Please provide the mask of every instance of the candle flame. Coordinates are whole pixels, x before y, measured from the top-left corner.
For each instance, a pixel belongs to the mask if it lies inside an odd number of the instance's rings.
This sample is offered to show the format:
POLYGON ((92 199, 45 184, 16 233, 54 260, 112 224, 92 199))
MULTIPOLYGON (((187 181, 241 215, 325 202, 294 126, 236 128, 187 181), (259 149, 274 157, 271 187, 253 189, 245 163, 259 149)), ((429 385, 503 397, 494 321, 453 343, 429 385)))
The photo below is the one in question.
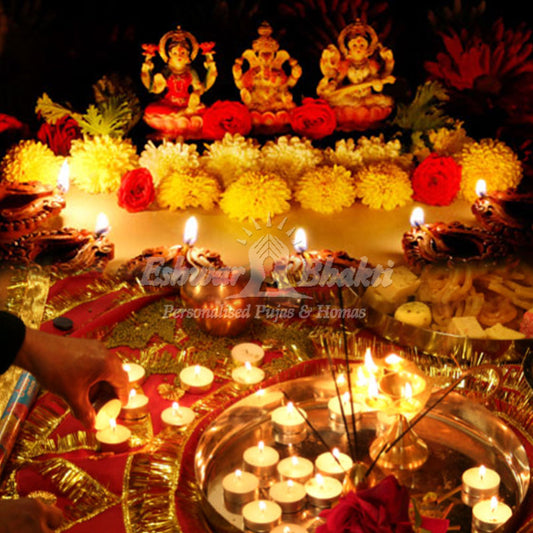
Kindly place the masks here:
POLYGON ((294 406, 292 402, 288 402, 286 407, 287 413, 288 415, 292 415, 294 412, 294 406))
POLYGON ((199 376, 201 371, 200 367, 201 366, 197 364, 196 366, 195 364, 194 373, 197 378, 199 376))
POLYGON ((349 405, 350 401, 350 391, 349 393, 348 391, 344 393, 342 397, 343 404, 349 405))
POLYGON ((131 389, 129 393, 129 397, 130 399, 136 396, 136 394, 137 394, 135 389, 131 389))
POLYGON ((262 452, 264 451, 264 447, 265 447, 264 441, 259 441, 258 446, 259 451, 262 452))
POLYGON ((367 370, 371 373, 373 374, 377 372, 378 368, 373 359, 370 348, 367 348, 365 352, 364 361, 364 365, 367 370))
POLYGON ((386 355, 385 361, 388 365, 392 366, 396 366, 400 364, 403 360, 401 357, 396 354, 392 353, 387 356, 386 355))
POLYGON ((292 456, 291 459, 292 464, 295 466, 299 464, 299 460, 297 456, 292 456))
POLYGON ((251 363, 249 361, 245 361, 244 365, 245 367, 247 372, 250 372, 252 367, 251 363))
POLYGON ((259 507, 260 511, 264 513, 266 509, 267 506, 265 501, 261 500, 258 505, 259 505, 259 507))
POLYGON ((486 181, 482 179, 481 179, 476 182, 475 190, 477 197, 481 197, 485 196, 487 192, 487 188, 486 181))
POLYGON ((260 396, 264 396, 266 393, 267 392, 263 389, 260 389, 256 391, 256 395, 260 396))
POLYGON ((290 478, 287 482, 287 485, 289 489, 293 488, 294 484, 294 481, 291 479, 290 478))
POLYGON ((116 419, 111 418, 109 421, 110 428, 114 431, 116 430, 117 422, 116 424, 116 419))
POLYGON ((332 451, 332 455, 336 458, 338 459, 340 456, 340 452, 338 448, 334 448, 332 451))
POLYGON ((61 167, 58 177, 57 183, 57 187, 64 193, 68 192, 69 188, 70 176, 69 164, 66 158, 61 167))
POLYGON ((242 471, 240 469, 236 469, 235 472, 235 476, 239 479, 241 479, 242 475, 242 471))
POLYGON ((98 214, 96 221, 95 228, 95 232, 97 236, 101 236, 107 234, 110 230, 109 222, 108 218, 105 213, 102 212, 98 214))
POLYGON ((346 381, 345 375, 343 374, 339 374, 336 381, 337 381, 337 385, 344 385, 346 381))
POLYGON ((321 488, 324 484, 324 479, 322 475, 320 474, 316 474, 316 476, 315 478, 317 483, 321 488))
POLYGON ((483 465, 482 464, 479 468, 479 476, 481 480, 483 480, 486 474, 486 467, 483 465))
POLYGON ((402 390, 402 397, 406 399, 412 399, 413 395, 413 392, 411 384, 408 381, 404 386, 402 390))
POLYGON ((304 229, 300 228, 298 228, 295 233, 295 237, 293 243, 294 248, 297 253, 301 253, 307 250, 307 242, 306 233, 304 229))
POLYGON ((283 533, 291 533, 291 529, 290 526, 285 526, 283 530, 283 533))
POLYGON ((424 211, 421 207, 417 207, 413 209, 410 219, 410 223, 412 227, 419 227, 424 224, 425 217, 424 215, 424 211))
POLYGON ((191 246, 195 244, 197 238, 198 230, 198 223, 196 217, 190 216, 186 222, 184 230, 184 234, 183 239, 185 244, 191 246))
POLYGON ((492 496, 490 502, 490 506, 491 512, 495 512, 498 506, 498 499, 496 496, 492 496))
POLYGON ((123 370, 126 372, 130 372, 131 368, 131 367, 128 363, 124 363, 126 364, 123 364, 123 370))
POLYGON ((172 408, 174 411, 178 411, 180 407, 179 404, 180 403, 176 401, 172 403, 172 408))

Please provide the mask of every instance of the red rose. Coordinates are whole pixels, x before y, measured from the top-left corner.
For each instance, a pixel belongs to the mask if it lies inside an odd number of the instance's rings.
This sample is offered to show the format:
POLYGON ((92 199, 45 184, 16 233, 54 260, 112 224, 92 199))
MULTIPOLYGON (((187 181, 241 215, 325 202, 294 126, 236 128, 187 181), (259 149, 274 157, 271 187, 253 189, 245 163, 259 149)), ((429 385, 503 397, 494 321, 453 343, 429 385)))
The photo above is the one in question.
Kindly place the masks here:
POLYGON ((239 102, 231 101, 217 101, 204 112, 203 119, 203 134, 205 138, 217 140, 223 138, 226 133, 246 135, 251 131, 252 125, 251 115, 247 107, 239 102))
POLYGON ((296 134, 313 139, 319 139, 334 133, 336 126, 336 118, 333 110, 326 101, 320 99, 304 98, 302 105, 295 108, 290 112, 290 120, 291 126, 296 134))
POLYGON ((199 46, 201 50, 203 55, 205 55, 214 51, 215 43, 213 42, 204 42, 199 44, 199 46))
POLYGON ((409 493, 407 488, 399 484, 395 477, 391 475, 386 477, 378 484, 372 488, 355 492, 350 492, 345 496, 331 509, 323 511, 320 516, 326 519, 326 523, 317 529, 317 533, 413 533, 409 518, 409 493))
POLYGON ((118 193, 118 202, 119 206, 124 208, 129 212, 138 212, 148 208, 155 198, 155 192, 152 175, 148 169, 144 168, 138 168, 127 172, 123 175, 118 193))
POLYGON ((440 206, 449 205, 455 198, 460 187, 461 177, 461 166, 457 164, 453 158, 432 153, 415 169, 412 177, 413 199, 431 205, 436 205, 440 206))
POLYGON ((81 138, 81 130, 76 120, 69 115, 65 115, 54 124, 46 123, 46 122, 41 125, 37 133, 37 138, 43 143, 49 146, 52 151, 57 155, 66 156, 70 153, 71 144, 72 140, 81 138))
POLYGON ((160 47, 156 44, 142 44, 141 46, 143 51, 143 55, 148 59, 153 58, 157 53, 160 47))

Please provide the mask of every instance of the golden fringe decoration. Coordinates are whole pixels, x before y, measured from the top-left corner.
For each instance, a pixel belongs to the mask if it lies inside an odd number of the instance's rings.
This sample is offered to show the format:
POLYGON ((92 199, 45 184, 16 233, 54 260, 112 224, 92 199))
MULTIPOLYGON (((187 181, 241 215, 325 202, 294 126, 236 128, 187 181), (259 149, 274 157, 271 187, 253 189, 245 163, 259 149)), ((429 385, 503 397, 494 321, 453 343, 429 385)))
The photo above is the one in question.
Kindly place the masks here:
POLYGON ((2 487, 0 491, 0 499, 16 499, 20 497, 18 492, 16 476, 18 472, 18 469, 13 469, 7 477, 4 482, 2 487))
POLYGON ((177 386, 169 383, 162 383, 157 386, 157 392, 163 399, 168 400, 174 402, 178 401, 184 396, 185 392, 184 390, 177 386))
POLYGON ((137 420, 123 420, 122 423, 131 430, 132 434, 130 440, 130 446, 134 448, 150 443, 154 436, 152 421, 150 413, 147 413, 146 415, 137 420))
POLYGON ((97 450, 98 444, 96 440, 95 434, 81 430, 74 433, 68 434, 62 437, 58 437, 57 439, 48 439, 43 442, 37 442, 31 449, 32 454, 31 457, 34 457, 51 453, 62 454, 83 449, 88 450, 97 450))
POLYGON ((41 404, 34 408, 23 425, 12 457, 14 461, 22 461, 40 454, 39 448, 42 444, 43 440, 49 439, 54 430, 56 429, 69 413, 67 406, 59 397, 54 396, 55 403, 41 404))
POLYGON ((177 374, 181 370, 183 366, 172 353, 165 349, 167 347, 167 343, 158 343, 140 351, 138 363, 144 367, 149 374, 177 374))
POLYGON ((44 476, 51 480, 61 494, 72 503, 64 508, 65 520, 57 531, 63 531, 69 529, 75 524, 88 520, 112 507, 120 502, 120 498, 105 487, 84 471, 69 461, 61 458, 55 458, 39 463, 35 463, 37 470, 44 476))

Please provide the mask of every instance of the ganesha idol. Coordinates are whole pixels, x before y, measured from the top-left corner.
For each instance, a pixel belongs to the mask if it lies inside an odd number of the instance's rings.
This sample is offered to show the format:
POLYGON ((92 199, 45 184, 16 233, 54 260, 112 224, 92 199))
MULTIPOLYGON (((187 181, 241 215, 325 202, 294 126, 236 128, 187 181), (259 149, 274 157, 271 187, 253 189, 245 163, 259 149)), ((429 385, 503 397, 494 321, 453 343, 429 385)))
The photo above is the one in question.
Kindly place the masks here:
POLYGON ((144 60, 141 70, 141 82, 152 93, 160 96, 158 100, 149 104, 144 111, 144 122, 159 132, 161 137, 171 139, 196 139, 202 137, 203 115, 205 107, 199 99, 214 83, 217 76, 217 70, 214 58, 214 43, 198 43, 193 35, 183 30, 178 26, 176 30, 167 32, 160 40, 159 45, 144 44, 143 49, 144 60), (201 49, 204 59, 205 77, 203 81, 192 65, 201 49), (155 72, 156 68, 154 61, 158 53, 164 65, 160 72, 155 72))
POLYGON ((390 96, 381 94, 385 85, 395 83, 395 77, 391 74, 395 64, 392 51, 382 46, 375 31, 372 27, 358 20, 356 22, 345 27, 338 36, 337 46, 331 44, 323 51, 320 61, 320 68, 323 76, 317 87, 317 95, 328 103, 335 112, 338 130, 343 131, 363 130, 375 127, 390 115, 394 104, 393 100, 390 96))
POLYGON ((296 107, 290 90, 295 86, 302 74, 302 70, 296 59, 292 58, 286 50, 281 50, 279 44, 272 36, 272 28, 267 22, 263 22, 258 29, 259 36, 252 44, 252 48, 244 51, 240 57, 236 59, 232 69, 235 85, 239 89, 242 102, 250 112, 252 121, 253 133, 258 134, 279 134, 290 130, 290 111, 296 107))

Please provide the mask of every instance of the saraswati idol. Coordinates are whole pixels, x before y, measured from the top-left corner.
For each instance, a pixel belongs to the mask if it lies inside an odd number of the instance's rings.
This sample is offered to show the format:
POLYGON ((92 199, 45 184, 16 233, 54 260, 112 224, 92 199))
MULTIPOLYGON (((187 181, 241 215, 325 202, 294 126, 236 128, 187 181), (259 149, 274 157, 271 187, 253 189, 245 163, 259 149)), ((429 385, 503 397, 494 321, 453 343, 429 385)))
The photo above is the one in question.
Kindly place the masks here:
POLYGON ((160 133, 161 137, 173 139, 190 139, 201 138, 203 122, 202 115, 206 107, 201 103, 200 98, 215 82, 217 75, 217 70, 214 58, 214 43, 208 42, 199 44, 192 34, 183 30, 178 26, 176 30, 165 33, 157 45, 149 44, 142 45, 145 58, 141 70, 141 81, 150 92, 156 95, 160 95, 158 100, 149 104, 144 111, 144 121, 160 133), (204 57, 205 77, 203 81, 192 65, 200 50, 204 57), (154 60, 158 53, 164 64, 160 71, 156 73, 156 64, 154 60))
POLYGON ((382 46, 374 29, 358 19, 356 22, 345 27, 338 36, 337 46, 331 44, 321 53, 320 68, 323 76, 317 87, 317 95, 326 101, 334 109, 337 121, 337 129, 342 131, 365 130, 376 126, 390 115, 394 103, 391 97, 382 93, 384 86, 395 82, 395 77, 391 74, 394 67, 394 58, 391 50, 382 46))

